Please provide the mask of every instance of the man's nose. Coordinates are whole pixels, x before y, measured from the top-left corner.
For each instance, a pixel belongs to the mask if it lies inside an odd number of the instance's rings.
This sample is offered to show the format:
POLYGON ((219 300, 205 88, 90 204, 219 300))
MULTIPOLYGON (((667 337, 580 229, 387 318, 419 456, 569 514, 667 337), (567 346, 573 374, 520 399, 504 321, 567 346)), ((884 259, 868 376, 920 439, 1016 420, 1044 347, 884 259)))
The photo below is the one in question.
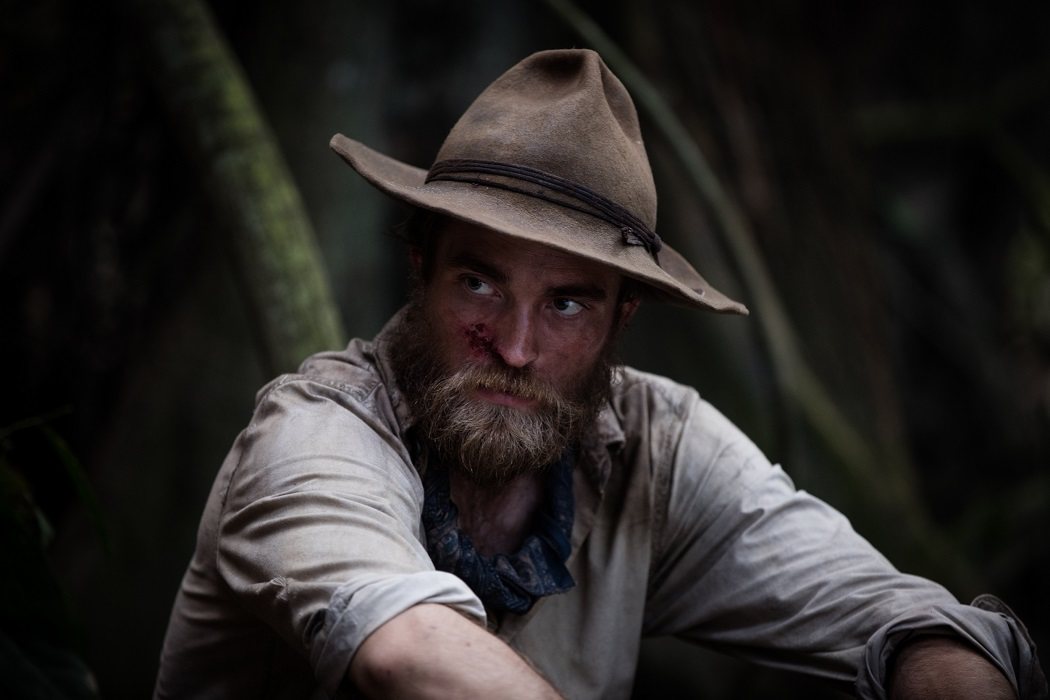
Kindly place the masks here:
POLYGON ((522 368, 527 366, 535 360, 538 354, 536 342, 535 322, 529 309, 514 309, 507 312, 502 321, 496 349, 500 357, 507 366, 518 368, 522 368))

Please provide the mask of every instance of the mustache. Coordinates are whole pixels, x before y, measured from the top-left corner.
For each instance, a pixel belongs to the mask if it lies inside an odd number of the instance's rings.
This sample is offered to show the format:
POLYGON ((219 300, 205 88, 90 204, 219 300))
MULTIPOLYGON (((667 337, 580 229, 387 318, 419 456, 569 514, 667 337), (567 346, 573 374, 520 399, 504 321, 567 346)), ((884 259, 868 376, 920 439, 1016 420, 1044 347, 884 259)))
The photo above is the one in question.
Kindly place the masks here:
POLYGON ((552 386, 530 374, 527 370, 491 365, 468 365, 449 377, 459 391, 468 391, 477 389, 508 394, 538 403, 542 406, 550 406, 564 400, 552 386))

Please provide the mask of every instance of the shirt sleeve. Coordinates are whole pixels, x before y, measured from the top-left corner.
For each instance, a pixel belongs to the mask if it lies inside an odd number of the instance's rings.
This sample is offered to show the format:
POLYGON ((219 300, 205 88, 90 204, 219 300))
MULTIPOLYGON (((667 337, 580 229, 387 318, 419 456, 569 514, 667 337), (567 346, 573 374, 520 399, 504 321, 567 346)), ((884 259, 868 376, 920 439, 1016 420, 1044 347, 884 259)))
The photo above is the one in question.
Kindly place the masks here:
POLYGON ((1016 631, 1006 617, 960 604, 947 590, 932 581, 901 573, 852 528, 844 516, 820 500, 796 488, 780 467, 770 464, 754 444, 714 408, 693 394, 687 404, 677 440, 663 440, 667 454, 653 454, 657 521, 645 633, 675 635, 770 665, 829 679, 847 688, 852 683, 863 698, 883 698, 886 667, 895 646, 908 636, 921 633, 955 634, 971 642, 1006 674, 1016 688, 1033 660, 1030 650, 1020 648, 1016 631))
POLYGON ((401 441, 371 412, 361 408, 354 399, 322 384, 297 380, 276 388, 264 398, 251 425, 241 437, 239 462, 231 477, 219 523, 216 564, 223 579, 243 605, 273 628, 280 636, 310 660, 319 683, 334 696, 359 645, 379 626, 412 606, 424 603, 445 604, 484 625, 484 607, 464 583, 454 576, 435 570, 422 542, 419 520, 423 489, 401 441))
POLYGON ((887 669, 896 651, 904 644, 918 636, 935 634, 952 636, 964 640, 994 663, 1011 682, 1020 700, 1047 700, 1047 683, 1038 661, 1035 645, 1023 625, 1004 604, 995 597, 984 594, 970 606, 959 605, 910 610, 881 626, 868 641, 856 682, 857 696, 865 700, 886 697, 888 693, 887 669), (976 606, 989 600, 993 601, 988 610, 976 606))

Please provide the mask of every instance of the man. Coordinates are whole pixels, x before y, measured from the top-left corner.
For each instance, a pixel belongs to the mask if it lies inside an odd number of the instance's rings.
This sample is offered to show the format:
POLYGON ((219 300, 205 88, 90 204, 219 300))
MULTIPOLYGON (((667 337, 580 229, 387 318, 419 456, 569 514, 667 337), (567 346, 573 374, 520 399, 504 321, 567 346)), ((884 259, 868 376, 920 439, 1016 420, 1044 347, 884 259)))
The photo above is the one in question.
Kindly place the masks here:
POLYGON ((1046 690, 1027 633, 993 597, 965 607, 932 582, 898 573, 830 507, 800 492, 739 431, 692 390, 658 377, 610 365, 610 348, 644 297, 720 312, 747 313, 743 306, 718 292, 655 234, 656 196, 632 100, 595 53, 576 50, 537 53, 493 82, 456 124, 428 172, 407 166, 337 134, 331 145, 368 182, 419 209, 410 231, 416 287, 412 301, 373 342, 353 341, 345 352, 319 354, 261 390, 252 422, 238 438, 216 481, 169 625, 156 691, 157 697, 334 697, 358 691, 369 697, 627 697, 642 635, 672 634, 848 685, 865 697, 929 697, 1034 697, 1046 690))

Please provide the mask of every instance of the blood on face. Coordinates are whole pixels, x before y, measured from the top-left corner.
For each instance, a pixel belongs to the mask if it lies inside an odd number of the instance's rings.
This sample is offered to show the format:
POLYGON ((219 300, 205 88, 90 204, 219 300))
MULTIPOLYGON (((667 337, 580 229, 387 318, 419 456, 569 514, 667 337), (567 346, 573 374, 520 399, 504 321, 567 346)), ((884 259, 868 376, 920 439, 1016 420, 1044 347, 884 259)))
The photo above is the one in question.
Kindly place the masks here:
POLYGON ((463 330, 471 352, 476 355, 488 355, 493 356, 497 354, 495 344, 484 323, 476 323, 466 326, 463 330))

